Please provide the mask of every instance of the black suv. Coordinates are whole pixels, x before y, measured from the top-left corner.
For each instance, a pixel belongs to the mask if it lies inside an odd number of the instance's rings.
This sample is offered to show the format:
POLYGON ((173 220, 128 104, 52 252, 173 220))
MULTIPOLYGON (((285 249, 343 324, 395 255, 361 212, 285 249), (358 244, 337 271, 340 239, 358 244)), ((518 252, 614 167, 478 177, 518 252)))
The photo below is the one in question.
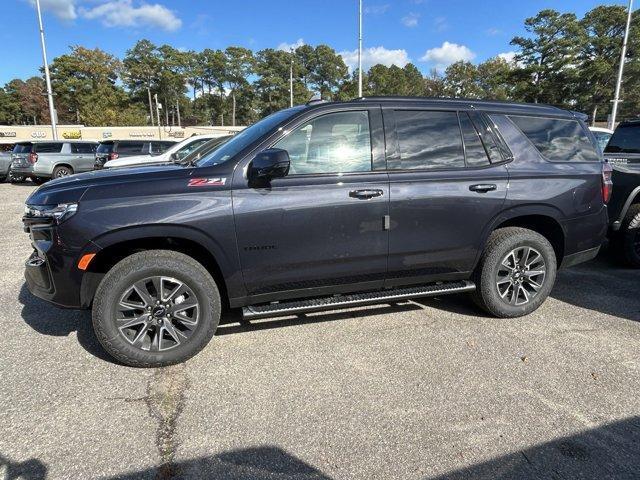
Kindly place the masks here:
POLYGON ((611 223, 611 232, 610 236, 615 249, 628 266, 640 268, 640 119, 620 123, 608 143, 604 151, 604 156, 613 168, 613 192, 609 208, 611 223))
POLYGON ((67 308, 92 308, 94 329, 104 348, 123 363, 138 366, 159 366, 183 361, 202 349, 213 336, 224 307, 241 307, 247 319, 469 291, 479 306, 498 317, 516 317, 530 313, 541 305, 553 287, 557 269, 594 258, 606 236, 608 220, 606 203, 611 179, 591 134, 577 115, 548 106, 474 101, 404 98, 369 98, 340 103, 312 103, 277 112, 248 128, 195 163, 103 171, 56 180, 41 187, 28 198, 24 222, 35 250, 26 263, 26 281, 33 294, 67 308))
POLYGON ((152 140, 153 141, 131 140, 109 140, 100 142, 95 154, 94 169, 102 169, 104 165, 107 161, 125 157, 145 155, 159 155, 176 143, 174 141, 152 140))

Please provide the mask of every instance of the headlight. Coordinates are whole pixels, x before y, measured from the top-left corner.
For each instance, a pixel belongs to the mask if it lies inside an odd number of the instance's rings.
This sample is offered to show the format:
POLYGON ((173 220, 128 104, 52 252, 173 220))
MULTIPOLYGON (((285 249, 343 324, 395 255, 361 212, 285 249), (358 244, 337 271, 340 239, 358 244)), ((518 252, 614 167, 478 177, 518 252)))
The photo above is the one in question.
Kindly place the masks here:
POLYGON ((77 212, 78 203, 62 203, 64 204, 52 205, 25 205, 25 216, 28 217, 35 218, 52 219, 58 224, 66 220, 77 212))

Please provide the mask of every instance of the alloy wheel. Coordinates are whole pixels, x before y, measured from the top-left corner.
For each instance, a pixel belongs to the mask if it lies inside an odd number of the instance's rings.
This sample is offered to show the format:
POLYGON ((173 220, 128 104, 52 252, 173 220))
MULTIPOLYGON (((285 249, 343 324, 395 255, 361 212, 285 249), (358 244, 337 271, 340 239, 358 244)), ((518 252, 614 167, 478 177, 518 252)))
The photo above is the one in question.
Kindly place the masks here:
POLYGON ((525 305, 535 298, 544 284, 547 270, 544 258, 536 249, 526 246, 522 246, 511 250, 503 259, 499 266, 496 276, 496 287, 501 298, 510 305, 518 306, 525 305))
POLYGON ((188 285, 181 281, 171 277, 154 276, 137 281, 125 290, 118 303, 116 315, 116 324, 121 334, 131 345, 142 350, 154 352, 166 351, 179 346, 188 341, 195 331, 198 324, 200 308, 196 295, 188 285))

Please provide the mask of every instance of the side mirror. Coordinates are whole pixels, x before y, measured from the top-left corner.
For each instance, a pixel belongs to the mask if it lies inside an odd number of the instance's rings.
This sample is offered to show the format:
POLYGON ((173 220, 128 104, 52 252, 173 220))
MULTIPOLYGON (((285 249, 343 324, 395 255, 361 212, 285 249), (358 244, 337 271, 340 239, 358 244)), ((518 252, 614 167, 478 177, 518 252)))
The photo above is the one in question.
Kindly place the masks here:
POLYGON ((290 166, 290 160, 288 152, 282 149, 272 148, 258 153, 249 165, 247 175, 250 182, 261 181, 267 181, 271 179, 284 177, 288 174, 290 166))
POLYGON ((175 152, 170 155, 170 159, 175 161, 180 160, 180 156, 178 152, 175 152))

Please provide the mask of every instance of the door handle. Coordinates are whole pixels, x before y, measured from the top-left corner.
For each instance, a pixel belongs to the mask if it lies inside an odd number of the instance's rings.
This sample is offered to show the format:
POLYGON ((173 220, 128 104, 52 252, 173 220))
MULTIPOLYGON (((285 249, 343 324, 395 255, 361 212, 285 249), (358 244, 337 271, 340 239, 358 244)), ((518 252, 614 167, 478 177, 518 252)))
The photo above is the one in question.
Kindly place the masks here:
POLYGON ((370 199, 376 197, 383 196, 383 190, 377 189, 366 189, 364 190, 353 190, 349 192, 349 196, 353 198, 362 199, 370 199))
POLYGON ((468 190, 473 191, 479 193, 486 193, 490 191, 494 191, 498 189, 496 184, 476 184, 470 186, 468 190))

